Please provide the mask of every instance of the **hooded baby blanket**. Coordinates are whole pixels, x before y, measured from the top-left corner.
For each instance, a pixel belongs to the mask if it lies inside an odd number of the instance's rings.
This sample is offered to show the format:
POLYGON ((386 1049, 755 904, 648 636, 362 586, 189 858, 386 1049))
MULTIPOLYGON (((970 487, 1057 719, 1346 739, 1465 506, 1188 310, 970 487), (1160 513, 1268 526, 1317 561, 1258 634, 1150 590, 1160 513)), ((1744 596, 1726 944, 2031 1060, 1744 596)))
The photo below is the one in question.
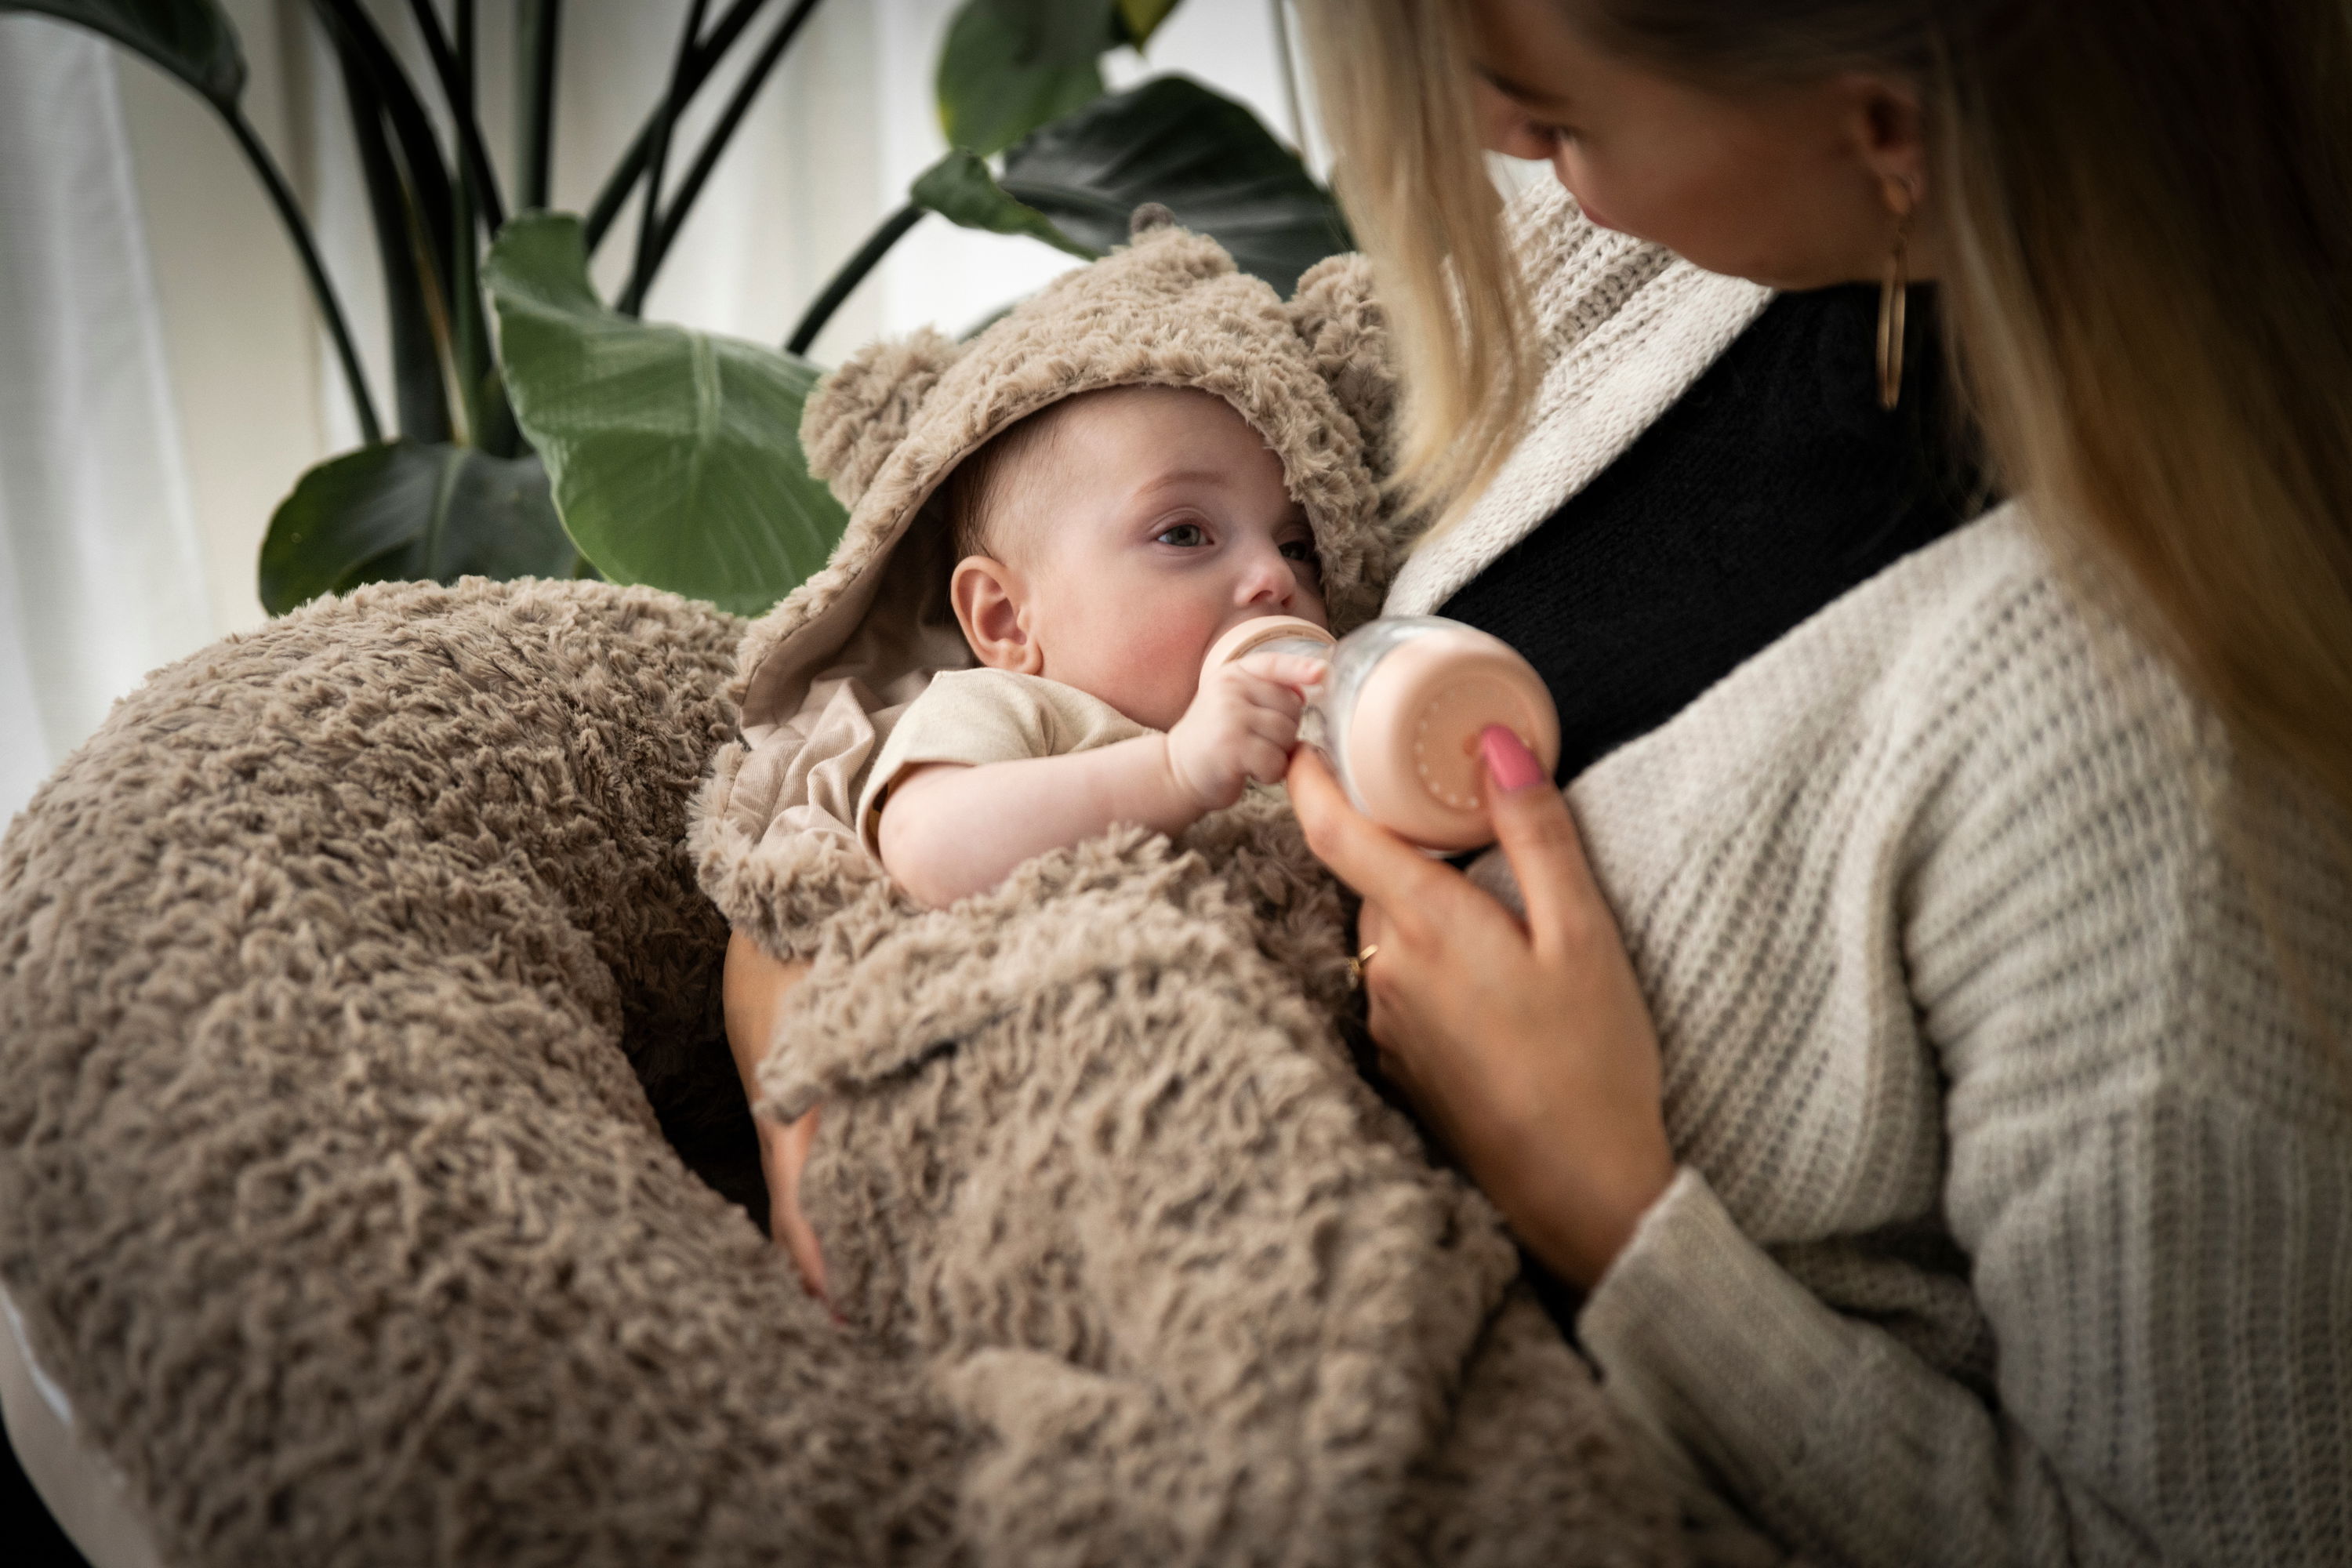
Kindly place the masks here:
POLYGON ((1384 326, 1361 258, 1335 258, 1308 272, 1289 301, 1149 208, 1129 247, 1059 280, 965 345, 929 332, 860 353, 819 387, 803 426, 811 464, 853 510, 834 563, 749 630, 737 665, 740 734, 719 752, 692 829, 699 879, 734 928, 778 958, 811 961, 761 1068, 762 1110, 782 1120, 824 1107, 801 1201, 824 1246, 835 1310, 920 1374, 976 1442, 958 1487, 960 1526, 976 1558, 998 1562, 1538 1563, 1671 1561, 1681 1550, 1664 1493, 1530 1293, 1497 1215, 1365 1081, 1352 1061, 1348 910, 1276 795, 1255 794, 1171 841, 1131 828, 1037 858, 992 889, 942 910, 920 909, 897 889, 852 830, 860 785, 891 725, 936 672, 973 663, 946 599, 951 546, 935 496, 955 465, 1020 418, 1075 394, 1129 384, 1197 388, 1226 400, 1274 451, 1313 532, 1335 631, 1371 616, 1400 545, 1381 491, 1394 392, 1384 326))

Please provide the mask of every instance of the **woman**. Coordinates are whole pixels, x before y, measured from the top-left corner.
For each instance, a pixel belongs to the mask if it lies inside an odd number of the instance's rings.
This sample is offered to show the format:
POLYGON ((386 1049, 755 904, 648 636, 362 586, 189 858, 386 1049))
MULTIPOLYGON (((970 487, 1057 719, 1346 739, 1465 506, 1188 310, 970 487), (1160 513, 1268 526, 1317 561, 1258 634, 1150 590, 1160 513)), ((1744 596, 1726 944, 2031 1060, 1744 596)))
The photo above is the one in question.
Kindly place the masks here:
POLYGON ((1292 793, 1317 851, 1364 897, 1361 966, 1387 1068, 1546 1266, 1586 1294, 1573 1326, 1621 1405, 1718 1495, 1798 1552, 1851 1562, 2341 1562, 2352 1555, 2352 136, 2336 84, 2352 76, 2352 23, 2341 6, 2289 0, 2045 5, 1944 0, 1317 0, 1308 17, 1351 211, 1391 285, 1412 397, 1404 482, 1444 515, 1391 595, 1391 610, 1442 609, 1503 631, 1552 679, 1571 731, 1570 810, 1507 734, 1486 742, 1498 819, 1526 919, 1354 814, 1311 754, 1294 763, 1292 793), (1967 521, 1967 445, 1938 459, 1918 351, 1899 322, 1906 279, 1934 279, 2003 509, 1967 521), (1490 145, 1551 163, 1580 207, 1530 205, 1515 268, 1475 163, 1480 122, 1490 145), (1863 504, 1839 501, 1840 406, 1865 423, 1888 400, 1897 411, 1848 442, 1863 504), (1775 544, 1756 498, 1813 500, 1775 544), (1794 292, 1769 304, 1684 264, 1794 292), (1853 282, 1884 285, 1883 318, 1858 310, 1853 282), (1822 335, 1848 310, 1851 363, 1822 335))

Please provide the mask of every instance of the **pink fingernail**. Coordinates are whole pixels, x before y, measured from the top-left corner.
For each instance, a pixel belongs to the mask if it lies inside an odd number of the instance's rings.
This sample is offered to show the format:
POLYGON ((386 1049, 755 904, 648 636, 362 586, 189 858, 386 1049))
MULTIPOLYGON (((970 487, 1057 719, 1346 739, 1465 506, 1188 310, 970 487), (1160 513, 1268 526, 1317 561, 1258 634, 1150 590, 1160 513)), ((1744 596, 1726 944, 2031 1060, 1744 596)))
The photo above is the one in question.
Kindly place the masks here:
POLYGON ((1498 724, 1487 727, 1481 734, 1480 748, 1489 775, 1503 793, 1510 793, 1529 787, 1542 781, 1543 773, 1536 758, 1511 730, 1498 724))

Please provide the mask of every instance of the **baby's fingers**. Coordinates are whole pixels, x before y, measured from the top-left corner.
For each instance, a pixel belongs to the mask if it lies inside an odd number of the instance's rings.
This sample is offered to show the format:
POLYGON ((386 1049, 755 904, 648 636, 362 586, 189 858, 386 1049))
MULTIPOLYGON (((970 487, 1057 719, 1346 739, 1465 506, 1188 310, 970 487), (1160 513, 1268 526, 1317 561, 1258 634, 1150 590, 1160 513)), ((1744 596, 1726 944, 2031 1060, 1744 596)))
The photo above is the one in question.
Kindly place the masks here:
POLYGON ((1242 758, 1246 774, 1251 781, 1262 784, 1272 784, 1282 781, 1287 773, 1291 747, 1288 742, 1276 742, 1262 736, 1252 736, 1242 751, 1242 758))
POLYGON ((1262 708, 1248 710, 1244 718, 1244 727, 1247 733, 1282 748, 1286 755, 1297 741, 1299 725, 1297 716, 1262 708))
POLYGON ((1247 671, 1240 671, 1234 677, 1231 689, 1252 709, 1282 713, 1295 721, 1303 710, 1305 700, 1297 689, 1247 671))
POLYGON ((1318 684, 1328 673, 1328 666, 1327 660, 1297 654, 1263 652, 1250 655, 1231 667, 1298 694, 1318 684))

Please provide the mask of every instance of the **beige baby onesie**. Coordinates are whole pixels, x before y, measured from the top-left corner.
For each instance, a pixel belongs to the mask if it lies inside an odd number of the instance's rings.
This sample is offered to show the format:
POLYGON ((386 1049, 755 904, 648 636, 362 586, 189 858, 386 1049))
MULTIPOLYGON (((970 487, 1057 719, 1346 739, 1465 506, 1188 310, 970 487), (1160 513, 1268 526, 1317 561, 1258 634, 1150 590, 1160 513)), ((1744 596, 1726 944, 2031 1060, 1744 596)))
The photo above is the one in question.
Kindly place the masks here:
POLYGON ((1152 732, 1100 699, 1071 686, 1042 677, 981 668, 940 672, 894 724, 859 795, 856 822, 861 840, 878 854, 877 834, 879 811, 891 786, 907 769, 927 763, 982 764, 1066 754, 1106 746, 1152 732))

